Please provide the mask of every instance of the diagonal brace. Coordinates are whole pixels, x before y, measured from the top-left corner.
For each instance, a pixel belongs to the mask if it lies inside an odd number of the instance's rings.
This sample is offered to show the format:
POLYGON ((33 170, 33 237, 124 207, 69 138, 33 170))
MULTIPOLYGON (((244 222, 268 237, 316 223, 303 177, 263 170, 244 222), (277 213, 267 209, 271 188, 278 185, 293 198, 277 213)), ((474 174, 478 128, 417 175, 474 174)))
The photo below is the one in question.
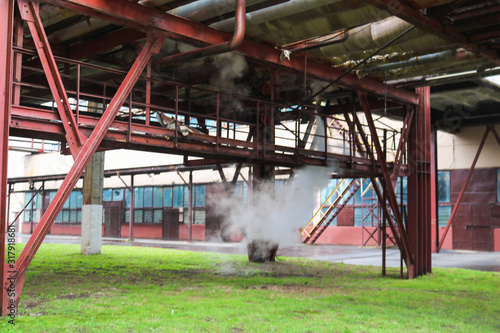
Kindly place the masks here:
MULTIPOLYGON (((23 250, 16 263, 16 268, 18 279, 22 282, 26 268, 30 263, 60 211, 93 155, 96 151, 118 112, 140 76, 151 57, 153 53, 157 53, 160 49, 163 43, 164 35, 151 30, 148 34, 148 40, 129 72, 120 86, 108 107, 89 138, 82 147, 74 163, 49 206, 43 216, 39 224, 23 250)), ((19 294, 16 299, 19 300, 19 294)))
POLYGON ((383 176, 383 180, 385 183, 385 187, 387 190, 387 197, 395 218, 398 228, 400 231, 400 236, 406 257, 406 261, 410 276, 413 276, 414 264, 414 260, 410 248, 408 240, 403 223, 401 214, 398 208, 397 200, 391 180, 384 155, 380 143, 373 120, 366 93, 358 91, 358 97, 362 106, 370 131, 383 176))
POLYGON ((75 159, 83 145, 87 139, 79 130, 75 117, 72 111, 66 91, 47 37, 43 27, 42 22, 39 16, 39 10, 38 1, 21 0, 17 0, 20 13, 23 20, 27 22, 29 28, 47 80, 55 102, 56 102, 58 112, 66 134, 66 139, 73 158, 75 159))

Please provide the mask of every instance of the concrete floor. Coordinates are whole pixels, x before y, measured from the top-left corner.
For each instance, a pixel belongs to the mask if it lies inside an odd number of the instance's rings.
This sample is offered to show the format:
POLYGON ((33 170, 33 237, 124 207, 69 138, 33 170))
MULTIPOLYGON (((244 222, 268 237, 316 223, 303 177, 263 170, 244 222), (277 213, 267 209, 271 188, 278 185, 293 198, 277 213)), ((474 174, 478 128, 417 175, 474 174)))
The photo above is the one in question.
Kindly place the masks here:
MULTIPOLYGON (((382 266, 382 250, 377 247, 366 247, 339 245, 308 245, 298 244, 290 246, 280 246, 277 256, 283 256, 302 257, 346 264, 382 266)), ((432 267, 457 268, 500 272, 500 252, 483 252, 459 250, 442 250, 441 253, 432 253, 432 267)), ((242 243, 199 242, 171 241, 152 239, 137 239, 131 242, 116 238, 103 238, 103 245, 143 246, 148 247, 156 247, 206 252, 215 252, 233 254, 247 254, 246 245, 242 243)), ((48 235, 43 242, 50 243, 57 243, 80 244, 80 236, 56 235, 48 235)), ((387 251, 387 267, 400 267, 400 255, 398 250, 390 247, 387 251)), ((19 234, 17 242, 26 242, 30 236, 25 234, 19 234)))

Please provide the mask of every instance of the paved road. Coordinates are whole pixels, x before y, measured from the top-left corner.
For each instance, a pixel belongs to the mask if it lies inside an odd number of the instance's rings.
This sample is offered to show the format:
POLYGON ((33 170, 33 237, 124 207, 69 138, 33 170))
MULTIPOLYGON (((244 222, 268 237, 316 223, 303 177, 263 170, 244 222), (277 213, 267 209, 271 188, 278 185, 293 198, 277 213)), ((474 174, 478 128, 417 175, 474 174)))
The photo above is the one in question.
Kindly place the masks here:
MULTIPOLYGON (((382 262, 382 252, 380 248, 374 247, 364 247, 340 245, 308 245, 299 244, 290 246, 280 246, 277 256, 287 256, 302 257, 333 262, 341 262, 345 264, 381 266, 382 262)), ((500 272, 500 252, 485 252, 454 250, 442 250, 441 252, 432 254, 432 267, 459 268, 500 272)), ((199 242, 171 241, 147 239, 137 239, 131 242, 122 239, 112 238, 103 238, 103 245, 143 246, 150 247, 157 247, 206 252, 216 252, 234 254, 246 254, 246 245, 242 243, 199 242)), ((50 243, 61 243, 80 244, 80 236, 48 235, 44 241, 50 243)), ((400 267, 400 255, 398 249, 390 248, 387 252, 387 267, 400 267)), ((20 234, 17 242, 26 242, 30 235, 20 234)))

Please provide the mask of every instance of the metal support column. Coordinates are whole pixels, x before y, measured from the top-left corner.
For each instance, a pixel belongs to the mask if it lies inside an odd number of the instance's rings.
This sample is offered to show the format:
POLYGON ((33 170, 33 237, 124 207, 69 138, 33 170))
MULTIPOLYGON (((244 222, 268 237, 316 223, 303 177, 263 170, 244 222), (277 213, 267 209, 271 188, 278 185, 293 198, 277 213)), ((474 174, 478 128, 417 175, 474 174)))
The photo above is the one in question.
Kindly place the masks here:
POLYGON ((409 144, 409 155, 408 166, 409 170, 408 183, 408 210, 407 231, 411 250, 414 255, 415 269, 412 276, 410 271, 409 278, 429 273, 431 272, 431 179, 431 139, 430 116, 430 86, 416 89, 420 97, 420 102, 410 131, 409 144))
MULTIPOLYGON (((5 264, 6 252, 5 252, 7 224, 8 217, 7 216, 6 204, 8 183, 7 170, 8 172, 8 152, 9 130, 10 116, 12 97, 12 53, 14 10, 14 0, 4 0, 0 2, 0 68, 2 68, 0 79, 0 277, 3 284, 0 293, 0 309, 1 315, 8 315, 10 312, 9 306, 10 302, 7 292, 11 281, 6 279, 12 275, 9 266, 5 264)), ((17 308, 17 304, 14 305, 14 317, 17 308)), ((13 273, 15 279, 15 273, 13 273)))

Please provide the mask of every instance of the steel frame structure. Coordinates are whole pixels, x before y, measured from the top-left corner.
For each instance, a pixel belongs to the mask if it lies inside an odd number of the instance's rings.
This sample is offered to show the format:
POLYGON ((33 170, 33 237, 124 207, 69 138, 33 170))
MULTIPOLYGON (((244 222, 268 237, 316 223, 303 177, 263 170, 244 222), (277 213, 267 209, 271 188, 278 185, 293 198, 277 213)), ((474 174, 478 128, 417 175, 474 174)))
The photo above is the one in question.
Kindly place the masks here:
MULTIPOLYGON (((230 47, 250 58, 267 63, 277 68, 303 73, 309 77, 325 81, 338 80, 337 85, 357 92, 368 126, 371 144, 354 108, 351 112, 340 111, 345 114, 351 138, 349 143, 353 151, 355 145, 363 156, 336 154, 328 151, 329 140, 325 133, 323 138, 325 147, 324 151, 305 148, 310 133, 294 133, 295 145, 290 147, 278 144, 266 137, 281 122, 271 110, 286 106, 270 101, 250 100, 256 113, 255 121, 227 119, 220 114, 220 93, 215 93, 216 106, 214 120, 217 127, 214 136, 193 133, 187 141, 179 136, 177 129, 171 130, 152 125, 150 121, 151 99, 151 56, 159 51, 165 38, 189 40, 206 50, 207 45, 226 50, 231 35, 195 22, 126 1, 70 0, 43 0, 42 2, 108 21, 146 34, 147 41, 114 94, 101 117, 79 114, 78 105, 74 112, 70 104, 66 87, 58 66, 61 59, 54 56, 40 20, 37 0, 8 0, 0 2, 0 67, 6 69, 0 80, 0 154, 2 159, 0 173, 0 258, 5 258, 5 248, 7 181, 7 157, 9 133, 29 137, 49 138, 66 142, 75 162, 13 268, 0 263, 0 276, 4 284, 0 293, 1 315, 8 314, 8 303, 12 302, 17 306, 24 282, 25 272, 60 210, 96 150, 124 147, 205 157, 209 161, 233 161, 294 167, 306 164, 326 165, 330 159, 338 161, 339 166, 354 175, 371 179, 392 233, 406 263, 409 278, 430 272, 430 254, 425 251, 431 240, 424 237, 430 220, 426 214, 408 223, 408 230, 404 226, 394 190, 394 178, 399 172, 403 163, 404 146, 408 141, 411 155, 412 145, 428 135, 429 107, 428 90, 415 93, 387 86, 375 81, 365 80, 318 62, 311 61, 301 55, 292 54, 289 59, 281 59, 281 51, 243 39, 230 47), (13 81, 13 74, 20 75, 21 58, 18 53, 25 52, 19 42, 13 45, 15 21, 14 7, 17 2, 21 18, 28 24, 44 74, 48 79, 49 88, 57 107, 57 111, 19 104, 21 83, 13 81), (412 110, 417 106, 416 112, 407 114, 404 129, 411 128, 418 136, 407 136, 407 129, 402 136, 398 158, 391 174, 372 116, 372 106, 366 94, 384 96, 412 110), (147 113, 145 124, 132 122, 132 91, 146 69, 146 103, 141 105, 147 113), (222 124, 226 123, 228 136, 231 121, 235 129, 238 122, 250 127, 247 141, 222 136, 222 124), (128 121, 115 118, 122 107, 128 104, 129 110, 128 121), (15 280, 16 297, 9 300, 10 281, 15 280), (420 121, 425 127, 415 127, 414 117, 420 121), (383 192, 376 183, 375 177, 381 178, 383 192), (8 278, 7 270, 15 272, 8 278), (307 138, 303 144, 299 135, 307 138), (419 233, 414 239, 412 233, 419 233)), ((173 84, 173 104, 164 110, 175 115, 176 125, 181 114, 188 116, 179 101, 179 84, 173 84)), ((424 144, 415 169, 410 168, 410 177, 425 175, 426 169, 419 166, 427 161, 429 146, 424 144)), ((320 107, 312 105, 285 115, 301 122, 304 113, 315 114, 320 107)), ((429 188, 411 185, 423 206, 428 204, 424 191, 429 188)), ((86 64, 73 62, 77 69, 77 102, 81 94, 80 67, 86 64)), ((320 114, 326 127, 328 114, 320 114)), ((175 61, 183 61, 183 55, 175 56, 175 61)), ((199 51, 202 56, 213 51, 199 51)), ((190 53, 184 56, 189 59, 194 55, 190 53)), ((110 97, 105 93, 102 100, 106 100, 110 97)), ((246 2, 239 0, 240 6, 246 2)))

